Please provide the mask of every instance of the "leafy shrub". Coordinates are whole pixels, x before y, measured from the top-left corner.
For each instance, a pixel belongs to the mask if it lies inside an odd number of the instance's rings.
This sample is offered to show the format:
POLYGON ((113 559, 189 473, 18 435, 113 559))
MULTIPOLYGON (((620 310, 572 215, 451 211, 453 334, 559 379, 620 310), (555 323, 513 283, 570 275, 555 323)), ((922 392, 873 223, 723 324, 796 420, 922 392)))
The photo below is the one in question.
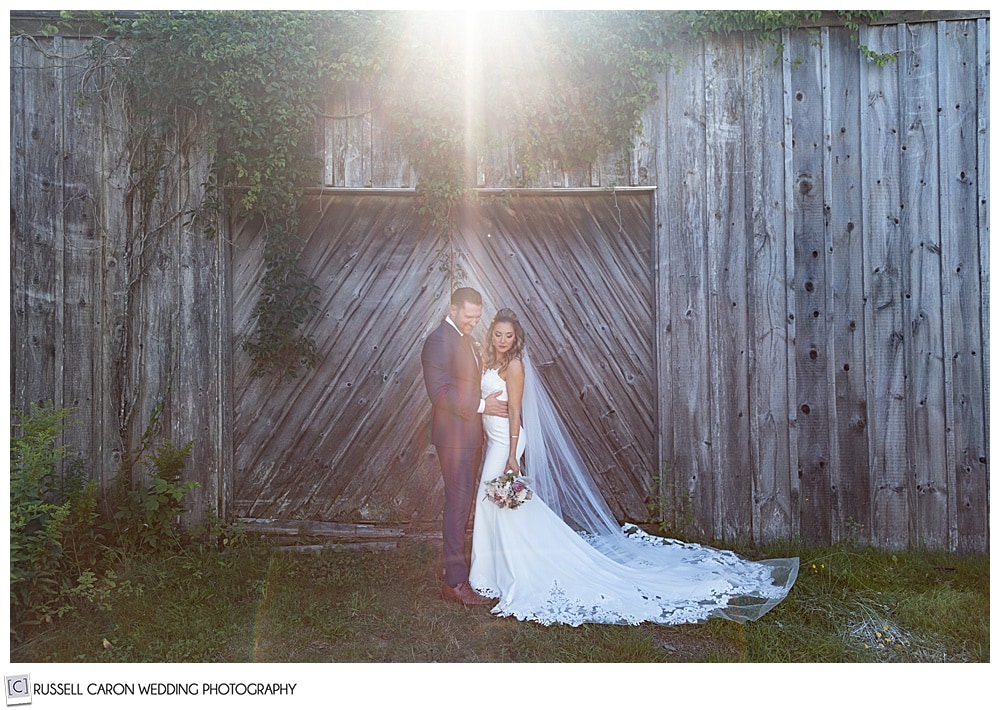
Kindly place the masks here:
MULTIPOLYGON (((31 405, 29 412, 12 411, 10 498, 11 640, 23 640, 33 628, 86 606, 107 612, 121 596, 135 591, 127 577, 121 577, 113 560, 122 560, 121 553, 154 552, 177 549, 189 541, 181 525, 184 495, 198 484, 181 480, 193 441, 180 448, 169 441, 151 445, 159 411, 155 411, 137 456, 148 474, 136 483, 124 469, 99 507, 96 482, 88 480, 83 460, 58 443, 72 413, 71 408, 56 409, 51 404, 31 405)), ((241 532, 216 520, 208 531, 217 538, 219 545, 228 546, 239 543, 241 532)))
POLYGON ((125 471, 119 475, 112 491, 109 515, 106 526, 113 544, 128 551, 157 551, 179 548, 185 540, 180 518, 184 511, 183 500, 185 494, 197 486, 195 482, 181 480, 184 467, 193 445, 191 440, 182 448, 165 439, 141 459, 149 473, 145 480, 134 485, 125 471))
POLYGON ((213 513, 205 515, 200 523, 190 528, 189 533, 194 547, 202 552, 241 548, 248 546, 251 542, 251 538, 240 522, 228 522, 213 513))
POLYGON ((81 460, 72 457, 63 446, 57 444, 71 410, 54 408, 50 403, 39 405, 32 404, 28 413, 16 410, 12 412, 13 429, 11 442, 10 509, 11 629, 16 635, 23 626, 47 622, 72 608, 74 596, 88 585, 84 573, 96 566, 101 553, 95 525, 97 512, 94 483, 86 481, 81 460))

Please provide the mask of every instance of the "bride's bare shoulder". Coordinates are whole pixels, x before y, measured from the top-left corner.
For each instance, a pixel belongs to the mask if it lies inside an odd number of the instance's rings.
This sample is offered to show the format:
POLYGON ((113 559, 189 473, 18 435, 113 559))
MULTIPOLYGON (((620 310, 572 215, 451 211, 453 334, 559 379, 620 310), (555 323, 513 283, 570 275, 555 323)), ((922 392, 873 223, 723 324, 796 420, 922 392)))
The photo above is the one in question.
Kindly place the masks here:
POLYGON ((511 362, 507 365, 506 372, 507 376, 514 375, 523 378, 525 370, 523 362, 519 357, 511 360, 511 362))

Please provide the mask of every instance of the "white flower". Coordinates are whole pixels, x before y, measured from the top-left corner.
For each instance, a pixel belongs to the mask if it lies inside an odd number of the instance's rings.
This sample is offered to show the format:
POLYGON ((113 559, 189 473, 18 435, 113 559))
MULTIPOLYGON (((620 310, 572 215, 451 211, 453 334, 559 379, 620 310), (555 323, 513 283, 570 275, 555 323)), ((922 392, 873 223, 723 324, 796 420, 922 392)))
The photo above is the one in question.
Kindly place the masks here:
POLYGON ((528 478, 507 472, 486 483, 486 498, 501 508, 517 508, 532 497, 533 493, 528 485, 528 478))

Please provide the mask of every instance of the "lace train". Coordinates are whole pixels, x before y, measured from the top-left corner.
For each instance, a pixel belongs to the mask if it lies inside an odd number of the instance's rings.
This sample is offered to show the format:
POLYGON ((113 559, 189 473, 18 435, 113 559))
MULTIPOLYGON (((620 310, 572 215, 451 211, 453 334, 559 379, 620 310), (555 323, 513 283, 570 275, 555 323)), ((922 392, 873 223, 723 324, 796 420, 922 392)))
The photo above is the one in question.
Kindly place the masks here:
MULTIPOLYGON (((470 584, 482 594, 500 599, 492 613, 548 625, 556 623, 578 626, 583 623, 638 624, 646 621, 668 625, 703 622, 715 616, 741 622, 757 619, 786 597, 798 573, 798 558, 752 562, 732 552, 650 535, 633 524, 591 535, 574 530, 537 495, 516 509, 502 509, 485 499, 485 482, 502 473, 507 461, 508 423, 507 418, 483 417, 488 443, 476 506, 470 584)), ((485 372, 482 385, 484 393, 502 389, 506 397, 506 385, 495 371, 485 372)), ((522 429, 519 452, 533 432, 522 429)), ((526 465, 530 481, 531 460, 526 465)))

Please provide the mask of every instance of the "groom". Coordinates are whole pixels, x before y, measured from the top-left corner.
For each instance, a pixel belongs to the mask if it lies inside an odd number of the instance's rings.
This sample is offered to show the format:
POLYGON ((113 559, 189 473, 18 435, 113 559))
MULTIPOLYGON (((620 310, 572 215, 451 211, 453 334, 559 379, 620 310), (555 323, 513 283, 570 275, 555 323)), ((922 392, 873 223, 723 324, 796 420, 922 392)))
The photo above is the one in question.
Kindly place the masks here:
POLYGON ((499 391, 481 398, 479 358, 470 335, 481 319, 482 301, 480 293, 473 288, 464 287, 454 290, 448 315, 426 339, 421 354, 424 381, 432 406, 431 440, 436 449, 444 480, 445 498, 442 527, 444 578, 441 595, 446 600, 470 606, 493 604, 490 600, 476 593, 468 584, 469 569, 465 554, 465 531, 477 487, 476 463, 483 441, 482 415, 507 416, 507 403, 498 399, 499 391))

